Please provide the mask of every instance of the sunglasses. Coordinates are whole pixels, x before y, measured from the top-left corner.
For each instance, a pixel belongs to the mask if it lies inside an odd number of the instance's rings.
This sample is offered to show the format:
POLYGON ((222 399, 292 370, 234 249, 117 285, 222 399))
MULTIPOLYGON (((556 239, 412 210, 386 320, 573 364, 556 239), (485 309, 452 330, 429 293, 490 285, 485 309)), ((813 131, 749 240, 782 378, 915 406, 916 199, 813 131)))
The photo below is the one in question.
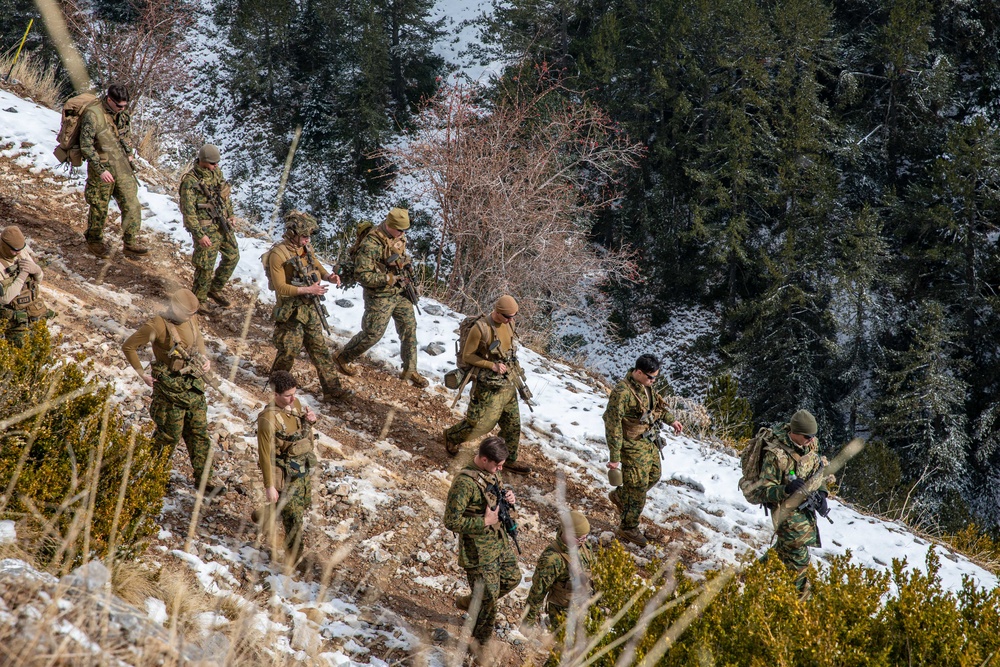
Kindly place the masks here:
POLYGON ((655 379, 658 377, 659 373, 658 371, 652 374, 646 372, 638 369, 636 369, 646 377, 650 379, 655 379))

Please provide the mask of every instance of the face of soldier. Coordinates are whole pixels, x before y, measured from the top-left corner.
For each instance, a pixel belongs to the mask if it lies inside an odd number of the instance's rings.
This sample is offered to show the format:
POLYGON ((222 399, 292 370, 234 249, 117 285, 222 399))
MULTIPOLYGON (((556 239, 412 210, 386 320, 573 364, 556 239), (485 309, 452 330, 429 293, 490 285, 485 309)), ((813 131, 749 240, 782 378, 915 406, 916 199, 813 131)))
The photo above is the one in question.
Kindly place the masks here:
POLYGON ((297 388, 293 387, 281 393, 276 393, 274 401, 276 407, 284 409, 290 406, 294 402, 297 388))
POLYGON ((503 469, 502 468, 504 462, 497 463, 489 460, 489 458, 478 455, 474 457, 474 462, 477 467, 486 472, 491 474, 503 469))
POLYGON ((794 443, 801 448, 805 448, 811 441, 815 439, 816 435, 811 433, 811 435, 794 433, 789 433, 789 437, 792 441, 794 443))
POLYGON ((386 231, 389 236, 394 239, 398 238, 404 234, 404 231, 395 229, 385 224, 386 231))
POLYGON ((647 374, 647 373, 636 368, 633 372, 634 379, 643 386, 652 386, 659 374, 659 371, 655 371, 647 374))
POLYGON ((218 164, 213 162, 209 162, 199 161, 199 166, 206 169, 210 171, 214 171, 218 168, 218 164))
POLYGON ((308 245, 310 241, 311 235, 300 235, 293 237, 293 243, 298 247, 304 247, 308 245))

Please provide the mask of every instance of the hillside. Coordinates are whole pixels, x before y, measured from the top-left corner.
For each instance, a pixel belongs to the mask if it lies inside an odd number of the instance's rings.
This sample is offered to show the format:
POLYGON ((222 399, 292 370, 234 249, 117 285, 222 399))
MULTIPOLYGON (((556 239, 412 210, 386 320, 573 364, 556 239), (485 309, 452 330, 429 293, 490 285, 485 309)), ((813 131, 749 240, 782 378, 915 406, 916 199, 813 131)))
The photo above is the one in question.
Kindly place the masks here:
MULTIPOLYGON (((262 501, 252 420, 266 400, 265 377, 273 355, 268 317, 270 301, 259 258, 271 241, 243 235, 234 309, 207 314, 202 321, 217 373, 224 378, 228 400, 210 395, 210 424, 219 449, 218 471, 231 492, 206 507, 189 546, 185 549, 194 495, 185 453, 175 454, 176 474, 160 517, 161 531, 142 559, 144 566, 191 572, 206 600, 204 613, 187 626, 186 640, 204 649, 204 658, 220 659, 223 647, 236 652, 251 634, 261 656, 289 656, 310 664, 383 664, 409 656, 435 664, 445 664, 452 639, 460 634, 462 620, 452 598, 465 590, 465 575, 455 564, 455 539, 439 522, 455 461, 447 456, 440 441, 441 429, 459 419, 464 401, 453 411, 441 377, 451 368, 459 314, 427 300, 418 319, 419 367, 432 380, 428 390, 417 390, 396 380, 399 345, 392 329, 363 362, 360 376, 346 380, 356 395, 334 409, 307 398, 321 416, 322 473, 317 480, 308 530, 309 548, 325 556, 330 572, 290 577, 280 573, 257 546, 249 512, 262 501), (246 339, 240 336, 249 315, 246 339)), ((149 393, 120 355, 120 341, 161 306, 167 291, 190 283, 190 244, 169 188, 154 173, 142 172, 143 227, 154 250, 147 259, 100 262, 87 252, 82 237, 85 213, 81 175, 65 176, 51 156, 59 115, 0 90, 0 225, 19 224, 46 264, 44 295, 59 315, 49 328, 61 335, 64 355, 82 354, 94 362, 94 373, 116 385, 116 398, 136 422, 146 422, 149 393)), ((502 606, 501 638, 522 607, 533 562, 555 531, 558 479, 565 478, 568 503, 590 515, 595 535, 607 540, 613 518, 604 474, 603 413, 607 390, 584 371, 525 350, 522 357, 539 408, 522 411, 525 459, 536 467, 532 476, 508 480, 519 495, 523 584, 502 606)), ((656 540, 635 558, 641 563, 675 553, 691 571, 701 572, 734 562, 748 550, 763 551, 770 538, 770 521, 758 508, 747 506, 738 492, 739 460, 709 441, 672 436, 664 461, 664 481, 652 492, 645 516, 656 540)), ((903 526, 871 518, 833 501, 834 526, 822 525, 825 547, 815 553, 822 559, 850 551, 855 562, 883 570, 899 557, 920 568, 930 548, 941 555, 943 585, 956 590, 966 574, 988 589, 997 586, 997 577, 944 547, 914 535, 903 526)), ((359 327, 362 311, 360 289, 327 293, 334 343, 343 344, 359 327)), ((125 650, 76 629, 59 636, 127 661, 125 650)), ((163 601, 146 601, 149 620, 162 627, 166 618, 163 601)), ((319 391, 311 367, 303 362, 295 368, 307 391, 319 391)), ((9 610, 32 601, 0 589, 9 610)), ((525 645, 511 643, 511 662, 527 657, 525 645)), ((9 625, 19 616, 7 613, 0 622, 9 625)), ((12 577, 0 566, 0 582, 12 577)))

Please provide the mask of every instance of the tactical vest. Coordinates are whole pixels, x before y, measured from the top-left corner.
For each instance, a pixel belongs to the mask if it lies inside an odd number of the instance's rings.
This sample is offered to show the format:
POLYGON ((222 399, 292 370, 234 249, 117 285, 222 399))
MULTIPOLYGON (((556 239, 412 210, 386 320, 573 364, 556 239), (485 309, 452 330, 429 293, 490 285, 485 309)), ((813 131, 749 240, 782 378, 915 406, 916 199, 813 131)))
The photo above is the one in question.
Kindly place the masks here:
MULTIPOLYGON (((484 478, 484 473, 479 470, 475 470, 468 468, 463 468, 458 474, 465 475, 473 479, 482 492, 485 502, 483 510, 479 511, 466 509, 462 515, 466 517, 484 517, 486 508, 491 506, 496 507, 498 503, 498 499, 495 494, 487 490, 489 484, 484 478)), ((506 533, 500 523, 499 522, 488 527, 500 533, 506 537, 506 533)), ((499 488, 502 488, 502 484, 499 474, 495 473, 499 488)))
MULTIPOLYGON (((186 375, 194 375, 190 369, 192 363, 197 363, 204 356, 200 352, 189 350, 185 347, 184 343, 176 324, 163 317, 167 332, 171 341, 166 368, 171 373, 186 375)), ((191 319, 194 332, 195 348, 200 337, 200 329, 196 319, 191 319)))
MULTIPOLYGON (((568 609, 572 599, 573 593, 570 559, 568 551, 562 549, 558 541, 552 544, 553 548, 564 561, 567 568, 567 577, 556 581, 549 590, 547 600, 549 605, 564 609, 568 609)), ((583 552, 586 547, 582 547, 577 551, 581 561, 580 584, 584 590, 590 590, 591 582, 590 572, 585 565, 583 552)))
POLYGON ((291 416, 295 418, 297 425, 296 431, 290 433, 285 431, 283 421, 280 430, 275 431, 275 437, 281 444, 276 443, 276 458, 293 458, 314 452, 314 446, 311 425, 299 413, 291 412, 291 416))
MULTIPOLYGON (((45 313, 45 307, 38 301, 39 289, 38 282, 33 275, 29 275, 17 296, 3 307, 16 313, 22 310, 27 319, 37 319, 45 313)), ((0 285, 5 292, 16 280, 20 272, 19 266, 16 259, 8 260, 0 258, 0 264, 3 268, 2 278, 0 285)))
POLYGON ((639 440, 648 433, 650 427, 663 413, 662 399, 649 387, 641 387, 642 393, 637 392, 630 377, 625 379, 625 385, 631 394, 639 404, 640 412, 638 416, 626 416, 622 418, 622 428, 625 438, 631 440, 639 440))
MULTIPOLYGON (((207 188, 214 195, 216 190, 223 202, 227 202, 231 195, 231 185, 222 178, 219 171, 210 171, 202 178, 198 172, 199 166, 196 160, 181 177, 179 191, 183 186, 185 179, 191 178, 195 180, 195 188, 197 203, 196 208, 196 216, 200 223, 214 222, 211 215, 208 197, 201 187, 207 188)), ((225 215, 226 211, 220 211, 220 214, 225 215)))
POLYGON ((397 254, 405 257, 406 251, 406 241, 405 236, 401 235, 396 238, 390 238, 379 226, 374 228, 368 236, 377 240, 382 247, 382 261, 384 262, 389 259, 392 255, 397 254))
MULTIPOLYGON (((776 460, 777 464, 783 475, 782 483, 787 484, 792 473, 798 478, 805 480, 813 474, 820 468, 821 458, 818 452, 818 446, 814 446, 810 451, 800 454, 794 448, 779 441, 768 439, 765 446, 766 451, 772 453, 776 460)), ((778 434, 774 434, 779 438, 778 434)))

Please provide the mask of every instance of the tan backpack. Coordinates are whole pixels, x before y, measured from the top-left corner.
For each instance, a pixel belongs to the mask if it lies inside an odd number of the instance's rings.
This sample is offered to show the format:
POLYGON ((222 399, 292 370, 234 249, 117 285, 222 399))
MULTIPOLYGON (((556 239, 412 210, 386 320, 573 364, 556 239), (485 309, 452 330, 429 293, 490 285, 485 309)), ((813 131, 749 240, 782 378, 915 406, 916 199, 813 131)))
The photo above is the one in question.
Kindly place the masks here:
POLYGON ((100 100, 96 94, 88 92, 74 96, 66 101, 62 110, 60 131, 57 136, 58 143, 53 153, 61 163, 70 163, 72 167, 82 166, 83 158, 79 142, 80 126, 83 113, 86 109, 100 100))

